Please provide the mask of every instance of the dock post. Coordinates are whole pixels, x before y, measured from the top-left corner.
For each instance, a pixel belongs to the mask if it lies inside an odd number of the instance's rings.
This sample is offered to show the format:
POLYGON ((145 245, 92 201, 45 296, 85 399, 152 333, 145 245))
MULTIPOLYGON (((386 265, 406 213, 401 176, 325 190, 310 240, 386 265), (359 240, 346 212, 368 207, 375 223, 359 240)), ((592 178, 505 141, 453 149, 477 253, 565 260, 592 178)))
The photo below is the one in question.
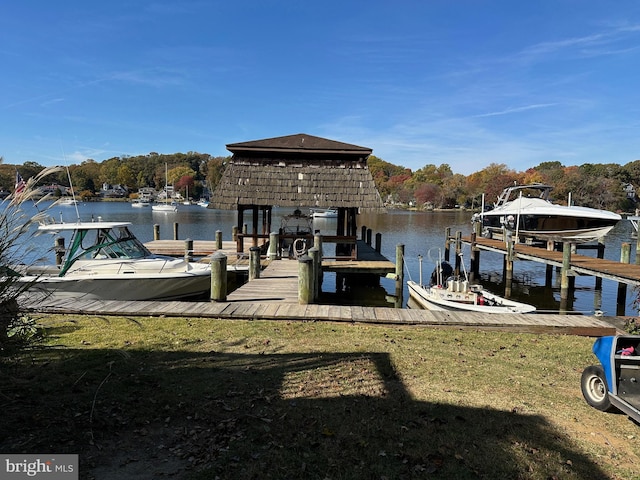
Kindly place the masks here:
MULTIPOLYGON (((604 259, 605 247, 605 242, 604 238, 598 238, 597 255, 597 259, 604 259)), ((595 279, 595 290, 602 292, 602 277, 596 276, 595 279)), ((637 264, 639 259, 636 255, 636 262, 637 264)))
POLYGON ((271 232, 270 235, 269 242, 268 257, 267 255, 268 260, 276 260, 278 256, 278 245, 279 241, 277 232, 271 232))
POLYGON ((174 222, 173 227, 173 238, 174 240, 178 240, 179 239, 178 230, 179 230, 178 227, 179 226, 178 222, 174 222))
POLYGON ((185 240, 184 245, 185 245, 184 260, 187 264, 188 263, 193 259, 192 255, 193 251, 193 240, 189 238, 185 240))
POLYGON ((232 229, 232 240, 233 242, 237 242, 238 236, 238 228, 237 226, 233 226, 232 229))
POLYGON ((404 252, 405 248, 404 244, 397 244, 396 249, 396 254, 395 275, 396 279, 395 288, 395 308, 402 308, 403 300, 404 274, 404 252))
MULTIPOLYGON (((626 301, 627 285, 624 283, 618 283, 617 303, 616 312, 616 316, 625 316, 625 305, 626 301)), ((621 245, 621 255, 620 262, 626 264, 630 263, 630 251, 631 247, 628 242, 623 242, 621 245)))
POLYGON ((570 282, 569 278, 570 272, 571 258, 572 246, 570 242, 563 242, 563 255, 561 273, 560 306, 560 313, 566 313, 567 303, 569 295, 570 286, 570 282))
POLYGON ((314 246, 308 250, 308 254, 312 260, 312 276, 311 280, 312 284, 312 303, 316 303, 319 298, 321 290, 321 260, 318 248, 314 246))
POLYGON ((513 275, 514 251, 514 242, 512 236, 506 244, 506 251, 504 261, 505 292, 505 298, 511 298, 513 275))
POLYGON ((217 250, 221 250, 223 248, 222 245, 222 232, 219 230, 218 229, 215 233, 215 242, 216 248, 217 250))
POLYGON ((260 247, 251 247, 250 250, 249 273, 249 280, 254 280, 252 279, 260 278, 260 247))
POLYGON ((211 258, 211 289, 210 300, 215 301, 222 302, 226 301, 227 291, 227 257, 221 252, 216 252, 211 258))
POLYGON ((473 282, 475 281, 479 270, 477 263, 479 260, 479 251, 476 247, 476 233, 474 230, 470 237, 470 276, 469 280, 473 282))
POLYGON ((56 261, 56 265, 61 265, 63 260, 66 249, 65 248, 65 238, 63 237, 59 237, 55 239, 54 248, 56 261))
POLYGON ((471 252, 472 258, 475 258, 475 270, 473 267, 471 270, 472 274, 472 278, 479 279, 480 277, 480 250, 481 249, 477 248, 476 241, 477 237, 482 236, 482 226, 481 222, 476 222, 474 228, 474 236, 472 237, 472 241, 471 252))
POLYGON ((314 236, 314 240, 313 247, 317 249, 318 249, 319 257, 321 260, 323 253, 323 244, 322 237, 323 236, 318 233, 317 232, 314 236))
POLYGON ((460 275, 461 268, 460 267, 461 263, 461 259, 460 255, 462 250, 462 241, 461 243, 462 232, 457 230, 455 240, 455 264, 454 273, 456 276, 460 275))
POLYGON ((365 242, 366 236, 367 227, 363 225, 361 228, 361 240, 365 242))
POLYGON ((377 232, 375 238, 375 250, 377 253, 381 253, 381 244, 382 234, 379 232, 377 232))
POLYGON ((160 240, 160 225, 158 224, 154 224, 153 229, 153 236, 154 240, 160 240))
POLYGON ((445 232, 445 243, 444 260, 448 262, 449 262, 450 258, 450 245, 451 231, 451 227, 446 227, 445 232))
POLYGON ((313 260, 309 255, 305 254, 298 258, 298 274, 299 278, 298 285, 298 298, 299 304, 304 305, 312 303, 312 266, 313 260))
POLYGON ((372 245, 372 229, 368 228, 366 234, 366 244, 370 246, 372 245))

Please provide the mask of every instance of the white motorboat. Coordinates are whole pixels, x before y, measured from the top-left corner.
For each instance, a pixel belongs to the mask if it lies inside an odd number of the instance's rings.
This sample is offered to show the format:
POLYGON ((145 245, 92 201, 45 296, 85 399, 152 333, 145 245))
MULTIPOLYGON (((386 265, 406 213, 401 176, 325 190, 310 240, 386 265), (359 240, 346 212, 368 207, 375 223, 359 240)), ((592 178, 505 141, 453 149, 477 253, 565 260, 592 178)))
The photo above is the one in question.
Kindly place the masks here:
POLYGON ((567 241, 577 243, 592 241, 604 237, 621 219, 621 215, 605 210, 570 205, 566 206, 552 203, 549 198, 549 194, 553 187, 544 184, 536 183, 525 185, 517 185, 509 187, 504 190, 491 210, 475 214, 472 221, 481 222, 483 236, 511 234, 514 239, 523 238, 558 241, 567 241))
POLYGON ((131 206, 135 208, 143 208, 148 207, 152 204, 147 200, 141 199, 135 199, 131 201, 131 206))
POLYGON ((55 299, 74 298, 108 300, 164 300, 203 296, 210 289, 211 279, 210 264, 187 262, 183 259, 152 254, 129 230, 130 222, 88 222, 44 224, 38 227, 38 232, 53 234, 68 240, 67 247, 64 251, 55 250, 59 262, 43 265, 18 266, 13 268, 21 276, 17 284, 29 285, 29 293, 42 294, 55 299))
POLYGON ((338 213, 337 209, 329 208, 330 209, 311 208, 311 213, 313 218, 337 218, 338 214, 338 213))
POLYGON ((429 310, 452 310, 488 313, 528 313, 536 311, 535 306, 514 301, 494 294, 486 290, 480 284, 470 284, 462 262, 464 274, 462 278, 452 277, 454 271, 450 264, 439 257, 438 261, 430 279, 430 285, 424 285, 422 277, 422 266, 420 262, 420 274, 419 283, 411 280, 407 281, 410 298, 422 308, 429 310))
POLYGON ((72 197, 68 197, 66 198, 62 198, 57 201, 56 204, 60 206, 73 206, 78 205, 78 201, 74 198, 72 197))
POLYGON ((452 310, 491 313, 530 313, 536 310, 535 306, 517 302, 493 294, 484 289, 479 285, 473 285, 465 280, 449 280, 446 285, 437 285, 427 286, 411 281, 407 281, 410 297, 423 308, 429 310, 452 310))

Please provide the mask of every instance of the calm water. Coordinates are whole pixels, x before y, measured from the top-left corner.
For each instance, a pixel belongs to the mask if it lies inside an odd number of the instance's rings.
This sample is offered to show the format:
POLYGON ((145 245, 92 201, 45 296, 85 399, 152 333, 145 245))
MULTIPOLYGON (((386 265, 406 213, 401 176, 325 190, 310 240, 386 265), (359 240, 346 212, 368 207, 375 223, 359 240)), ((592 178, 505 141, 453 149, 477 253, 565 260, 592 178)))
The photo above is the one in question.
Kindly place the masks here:
MULTIPOLYGON (((444 236, 446 227, 450 227, 452 234, 460 230, 464 236, 471 233, 471 213, 462 211, 440 212, 410 212, 392 210, 385 214, 365 214, 358 217, 358 233, 363 225, 371 229, 374 237, 376 233, 382 233, 382 254, 394 262, 396 245, 403 244, 405 249, 405 279, 419 280, 420 264, 418 255, 424 256, 422 263, 423 276, 426 280, 435 266, 429 258, 437 259, 439 248, 444 254, 444 236)), ((152 212, 150 208, 132 208, 129 203, 113 202, 80 203, 78 210, 81 220, 87 221, 101 217, 106 221, 128 221, 132 223, 132 230, 141 241, 146 242, 153 240, 153 224, 160 224, 160 235, 164 240, 173 238, 174 223, 178 223, 179 239, 214 240, 216 230, 221 230, 224 240, 230 240, 232 228, 236 219, 236 211, 230 211, 206 209, 198 206, 179 206, 179 212, 169 214, 152 212)), ((560 307, 560 277, 554 274, 553 283, 550 287, 545 287, 545 266, 534 262, 518 261, 514 265, 514 282, 512 288, 512 298, 535 305, 539 310, 558 311, 560 307)), ((604 279, 601 297, 594 290, 595 280, 592 276, 576 277, 574 297, 570 301, 569 310, 591 313, 595 310, 601 310, 608 315, 616 315, 617 283, 604 279)), ((502 279, 503 256, 489 252, 481 252, 481 282, 487 289, 501 295, 505 294, 502 279)), ((615 260, 620 259, 620 247, 623 242, 632 242, 632 262, 635 262, 635 240, 631 239, 632 227, 629 221, 623 219, 606 239, 605 258, 615 260)), ((372 304, 383 304, 394 301, 389 297, 395 294, 395 281, 382 278, 380 288, 363 287, 357 294, 369 296, 372 304)), ((51 216, 69 222, 76 221, 76 209, 71 206, 58 206, 47 211, 51 216)), ((328 234, 335 234, 335 219, 321 219, 313 223, 315 227, 328 234)), ((277 231, 282 215, 290 214, 292 209, 274 208, 272 228, 277 231)), ((636 292, 630 287, 627 293, 626 314, 632 315, 637 313, 631 305, 636 292)), ((326 275, 323 284, 323 292, 335 292, 335 278, 326 275)), ((469 247, 465 245, 463 252, 466 269, 469 265, 469 247)), ((581 250, 580 254, 595 256, 595 251, 581 250)), ((405 306, 409 295, 405 286, 403 297, 405 306)))

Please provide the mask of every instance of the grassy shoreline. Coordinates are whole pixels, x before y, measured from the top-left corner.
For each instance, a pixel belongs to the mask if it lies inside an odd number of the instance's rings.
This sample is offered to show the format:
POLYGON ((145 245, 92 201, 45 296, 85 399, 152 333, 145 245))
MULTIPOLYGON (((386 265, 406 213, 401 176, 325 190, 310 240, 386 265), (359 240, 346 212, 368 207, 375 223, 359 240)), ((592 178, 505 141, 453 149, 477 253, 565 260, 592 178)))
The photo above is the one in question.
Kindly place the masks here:
POLYGON ((0 450, 7 453, 80 453, 82 478, 112 479, 169 477, 184 479, 225 478, 309 478, 316 479, 413 478, 632 479, 640 462, 639 427, 623 415, 599 413, 584 402, 580 392, 581 369, 597 361, 591 353, 592 339, 581 337, 307 322, 218 320, 190 318, 128 318, 81 316, 45 316, 38 320, 47 330, 43 346, 3 362, 0 389, 2 405, 0 450))

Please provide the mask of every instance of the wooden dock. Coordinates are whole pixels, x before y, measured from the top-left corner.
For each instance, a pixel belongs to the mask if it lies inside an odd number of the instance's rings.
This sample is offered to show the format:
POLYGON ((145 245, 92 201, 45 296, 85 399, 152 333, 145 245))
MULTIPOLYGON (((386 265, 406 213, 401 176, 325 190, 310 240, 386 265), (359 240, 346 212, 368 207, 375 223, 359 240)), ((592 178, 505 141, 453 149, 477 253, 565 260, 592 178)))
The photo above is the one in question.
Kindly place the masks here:
POLYGON ((198 318, 204 319, 241 320, 323 321, 425 327, 504 331, 543 334, 565 334, 597 337, 616 334, 617 329, 602 318, 578 315, 526 314, 488 314, 465 312, 449 312, 379 307, 324 305, 300 305, 283 296, 279 301, 261 301, 256 299, 249 301, 203 302, 113 301, 78 300, 52 301, 27 309, 36 313, 65 314, 136 317, 142 316, 198 318))
MULTIPOLYGON (((570 270, 576 274, 587 275, 608 279, 621 283, 634 286, 640 285, 640 265, 631 264, 572 253, 571 255, 570 270)), ((563 252, 553 251, 538 247, 517 243, 514 247, 514 254, 516 259, 535 261, 560 268, 563 264, 563 252)), ((504 241, 477 237, 474 246, 480 250, 490 251, 506 255, 507 249, 504 241)), ((471 238, 462 238, 462 243, 471 244, 471 238)))
MULTIPOLYGON (((302 306, 298 302, 298 260, 266 260, 259 278, 253 279, 227 295, 224 302, 149 301, 85 300, 79 299, 51 301, 24 299, 23 305, 31 305, 27 310, 38 313, 92 315, 176 317, 229 320, 323 321, 442 328, 489 330, 546 334, 565 334, 589 336, 615 335, 618 329, 603 317, 575 315, 543 314, 487 314, 468 312, 449 312, 377 307, 311 304, 302 306)), ((337 260, 323 262, 323 270, 339 273, 371 273, 383 275, 395 271, 395 265, 362 241, 358 246, 358 260, 337 260)), ((179 256, 184 255, 184 241, 164 240, 146 243, 153 252, 179 256)), ((562 262, 563 255, 529 247, 518 245, 517 252, 521 255, 546 255, 549 262, 562 262)), ((215 242, 194 241, 193 256, 206 256, 216 252, 215 242)), ((236 255, 236 242, 223 242, 223 252, 229 256, 236 255)), ((500 242, 492 243, 483 239, 483 249, 499 249, 500 242)))

